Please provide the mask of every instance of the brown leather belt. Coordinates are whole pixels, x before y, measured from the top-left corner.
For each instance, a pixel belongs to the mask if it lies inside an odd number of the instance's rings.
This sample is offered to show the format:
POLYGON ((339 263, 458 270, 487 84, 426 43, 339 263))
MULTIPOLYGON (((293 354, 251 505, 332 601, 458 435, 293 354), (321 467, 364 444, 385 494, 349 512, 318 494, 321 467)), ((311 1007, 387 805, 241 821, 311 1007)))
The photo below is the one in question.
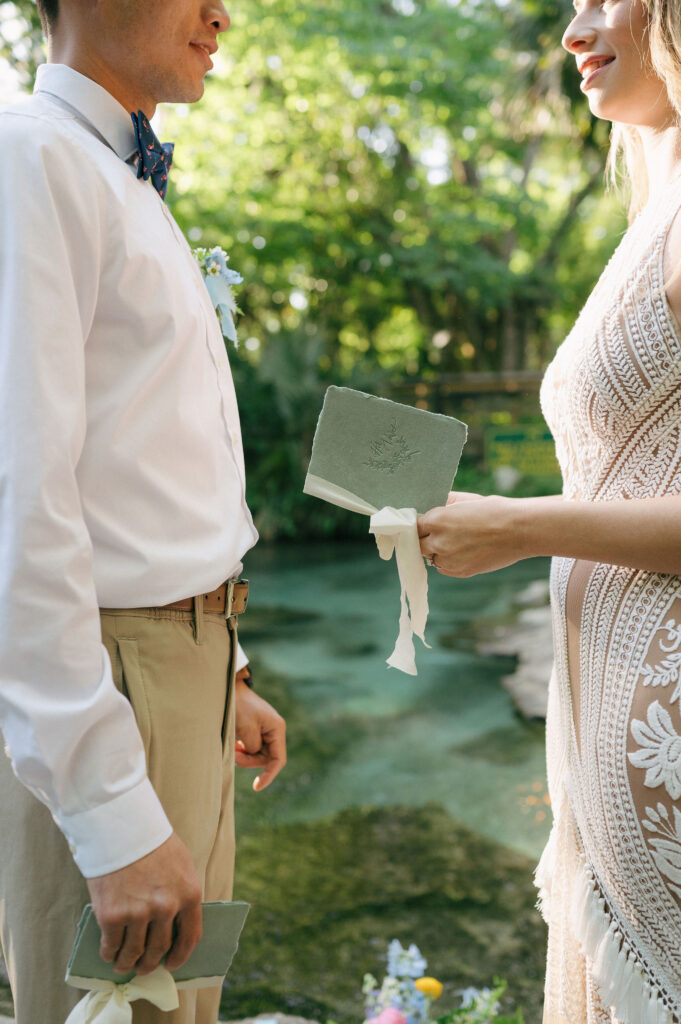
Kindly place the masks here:
POLYGON ((210 593, 180 600, 161 607, 165 609, 172 609, 188 611, 193 611, 195 607, 195 602, 203 601, 203 612, 218 612, 225 615, 225 617, 238 616, 246 610, 248 600, 249 584, 248 580, 229 580, 210 593))

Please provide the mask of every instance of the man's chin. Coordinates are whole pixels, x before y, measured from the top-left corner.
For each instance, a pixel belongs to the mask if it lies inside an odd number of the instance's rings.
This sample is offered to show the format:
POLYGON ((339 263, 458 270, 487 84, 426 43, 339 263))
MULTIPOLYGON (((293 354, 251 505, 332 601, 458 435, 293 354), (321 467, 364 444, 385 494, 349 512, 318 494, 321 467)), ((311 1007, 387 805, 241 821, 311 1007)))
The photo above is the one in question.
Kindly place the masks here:
POLYGON ((185 83, 178 85, 171 89, 167 90, 167 94, 157 100, 160 103, 176 103, 191 104, 197 102, 203 97, 205 90, 205 81, 202 79, 191 84, 185 83))

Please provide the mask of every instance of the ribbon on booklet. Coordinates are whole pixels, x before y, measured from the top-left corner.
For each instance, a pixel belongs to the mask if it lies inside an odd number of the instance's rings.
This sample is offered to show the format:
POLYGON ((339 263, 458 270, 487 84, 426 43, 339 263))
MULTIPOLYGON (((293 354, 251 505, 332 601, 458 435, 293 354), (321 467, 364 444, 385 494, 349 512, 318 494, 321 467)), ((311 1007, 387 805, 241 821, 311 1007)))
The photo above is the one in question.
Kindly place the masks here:
POLYGON ((179 1002, 176 982, 170 972, 160 965, 152 973, 142 976, 136 976, 126 983, 120 983, 92 978, 71 979, 72 984, 77 981, 78 987, 91 989, 88 993, 74 1008, 67 1019, 66 1024, 132 1024, 132 1002, 138 999, 145 999, 163 1011, 170 1011, 178 1008, 179 1002))
MULTIPOLYGON (((235 319, 238 309, 229 283, 222 275, 205 275, 204 280, 219 319, 223 336, 238 346, 238 341, 235 324, 235 319)), ((240 276, 235 274, 235 279, 241 280, 240 276)))
POLYGON ((414 634, 429 648, 424 635, 428 614, 428 583, 426 566, 420 548, 417 526, 417 511, 413 508, 396 509, 389 506, 379 510, 357 495, 322 478, 308 472, 303 492, 352 511, 370 516, 369 532, 374 534, 380 557, 389 561, 395 553, 401 590, 401 605, 398 636, 393 652, 387 660, 388 665, 411 675, 418 675, 415 660, 414 634))

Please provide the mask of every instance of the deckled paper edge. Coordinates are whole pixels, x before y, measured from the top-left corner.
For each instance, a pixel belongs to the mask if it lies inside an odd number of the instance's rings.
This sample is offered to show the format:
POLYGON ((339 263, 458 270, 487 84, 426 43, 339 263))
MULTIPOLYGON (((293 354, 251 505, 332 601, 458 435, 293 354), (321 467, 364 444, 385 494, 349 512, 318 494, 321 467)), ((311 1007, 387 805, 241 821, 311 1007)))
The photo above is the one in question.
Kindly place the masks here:
MULTIPOLYGON (((189 979, 175 982, 176 989, 194 989, 221 986, 226 975, 221 975, 212 977, 203 977, 196 979, 189 979)), ((68 984, 80 989, 87 989, 92 992, 91 986, 93 982, 100 981, 102 979, 80 977, 72 975, 65 979, 68 984)), ((121 984, 127 984, 122 981, 121 984)))

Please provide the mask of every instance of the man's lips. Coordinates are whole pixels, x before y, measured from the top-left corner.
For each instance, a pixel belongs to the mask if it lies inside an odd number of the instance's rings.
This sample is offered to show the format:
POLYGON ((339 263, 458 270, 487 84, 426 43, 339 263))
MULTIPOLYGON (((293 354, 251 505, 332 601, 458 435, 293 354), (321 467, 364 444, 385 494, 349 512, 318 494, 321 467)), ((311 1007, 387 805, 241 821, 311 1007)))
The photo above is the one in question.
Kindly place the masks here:
POLYGON ((201 42, 193 42, 189 44, 194 50, 201 54, 205 61, 208 69, 213 69, 213 62, 210 55, 218 50, 217 43, 213 42, 199 43, 201 42))

